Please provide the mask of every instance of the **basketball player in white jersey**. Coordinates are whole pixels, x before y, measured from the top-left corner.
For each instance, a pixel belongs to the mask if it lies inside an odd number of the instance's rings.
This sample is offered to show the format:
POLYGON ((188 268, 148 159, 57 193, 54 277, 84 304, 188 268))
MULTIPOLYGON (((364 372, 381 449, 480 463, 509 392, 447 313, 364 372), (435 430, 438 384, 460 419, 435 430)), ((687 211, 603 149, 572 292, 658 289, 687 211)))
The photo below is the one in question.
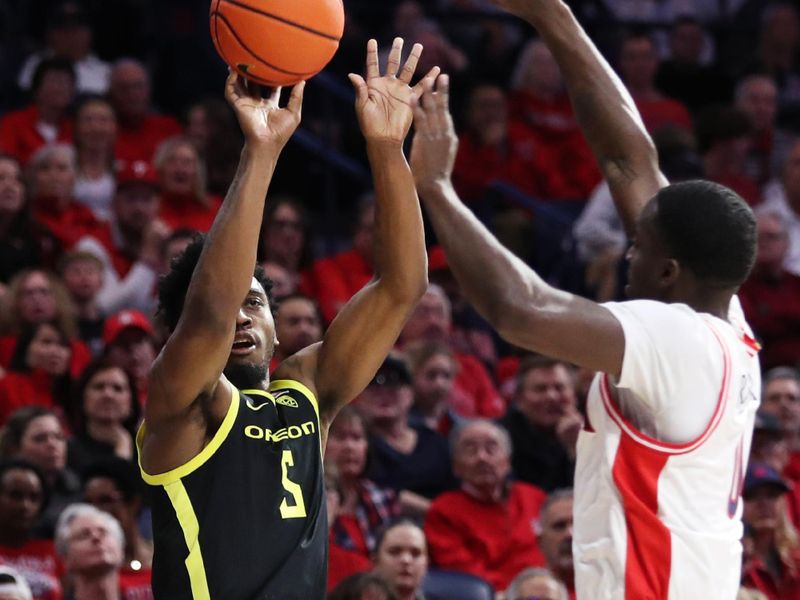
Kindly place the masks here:
POLYGON ((416 111, 412 166, 419 190, 452 269, 468 298, 507 340, 518 346, 599 371, 589 395, 585 425, 579 439, 575 486, 574 543, 576 586, 578 599, 734 600, 739 584, 742 528, 740 490, 749 450, 760 382, 756 345, 734 294, 751 269, 757 244, 753 213, 736 193, 713 183, 698 181, 669 185, 658 168, 656 152, 629 94, 561 0, 494 0, 536 27, 560 65, 577 117, 603 171, 632 242, 627 302, 600 304, 554 289, 501 245, 459 200, 450 180, 457 143, 447 105, 447 77, 441 76, 416 111))

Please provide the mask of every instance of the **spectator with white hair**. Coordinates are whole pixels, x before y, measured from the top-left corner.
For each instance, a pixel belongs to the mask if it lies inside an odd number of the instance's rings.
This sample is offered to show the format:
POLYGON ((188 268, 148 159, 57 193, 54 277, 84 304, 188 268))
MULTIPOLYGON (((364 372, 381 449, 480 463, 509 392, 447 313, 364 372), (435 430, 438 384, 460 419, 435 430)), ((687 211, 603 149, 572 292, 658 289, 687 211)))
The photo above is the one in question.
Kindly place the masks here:
POLYGON ((55 541, 56 549, 63 562, 66 577, 72 586, 72 594, 66 598, 70 600, 121 600, 119 573, 123 560, 124 536, 122 528, 114 517, 88 504, 78 503, 66 508, 57 523, 55 541))
POLYGON ((455 474, 461 481, 460 489, 441 494, 434 500, 426 517, 424 529, 428 541, 431 564, 442 569, 461 571, 484 578, 497 590, 505 589, 516 574, 526 567, 543 566, 545 561, 537 540, 536 526, 546 497, 544 491, 525 483, 509 481, 511 466, 511 440, 505 429, 489 420, 476 419, 459 425, 451 435, 451 448, 455 474))
POLYGON ((570 600, 567 591, 563 584, 547 569, 530 567, 525 569, 514 578, 506 591, 505 600, 529 600, 533 598, 540 600, 570 600))

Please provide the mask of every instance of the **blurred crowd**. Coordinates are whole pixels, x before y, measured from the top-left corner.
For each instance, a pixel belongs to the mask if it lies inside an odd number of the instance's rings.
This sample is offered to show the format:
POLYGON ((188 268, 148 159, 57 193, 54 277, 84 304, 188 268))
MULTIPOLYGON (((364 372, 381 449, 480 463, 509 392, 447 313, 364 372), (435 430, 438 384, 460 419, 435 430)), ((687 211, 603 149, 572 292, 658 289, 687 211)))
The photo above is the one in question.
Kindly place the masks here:
MULTIPOLYGON (((195 235, 208 230, 234 175, 242 140, 221 92, 226 68, 215 54, 207 31, 207 1, 0 0, 0 493, 0 596, 25 600, 148 599, 153 548, 147 496, 136 466, 135 436, 147 395, 147 373, 167 335, 154 312, 157 281, 195 235)), ((372 383, 331 425, 326 454, 331 598, 482 598, 563 600, 574 597, 571 545, 573 469, 583 407, 594 373, 508 346, 466 302, 434 237, 429 235, 429 288, 372 383)), ((360 71, 367 36, 425 44, 420 72, 437 63, 451 75, 460 142, 454 177, 460 196, 509 248, 558 286, 601 301, 624 298, 626 238, 596 164, 575 120, 557 65, 545 45, 527 27, 502 15, 486 0, 350 0, 342 46, 327 71, 310 83, 301 134, 285 151, 264 214, 258 258, 275 284, 278 345, 272 365, 319 339, 344 303, 372 278, 374 203, 368 186, 352 174, 366 165, 343 74, 360 71)), ((796 3, 737 0, 588 0, 569 3, 630 91, 659 150, 662 169, 672 181, 700 177, 723 183, 740 193, 758 214, 758 263, 739 296, 760 345, 764 376, 762 401, 743 489, 745 530, 742 598, 800 600, 800 48, 800 9, 796 3)))

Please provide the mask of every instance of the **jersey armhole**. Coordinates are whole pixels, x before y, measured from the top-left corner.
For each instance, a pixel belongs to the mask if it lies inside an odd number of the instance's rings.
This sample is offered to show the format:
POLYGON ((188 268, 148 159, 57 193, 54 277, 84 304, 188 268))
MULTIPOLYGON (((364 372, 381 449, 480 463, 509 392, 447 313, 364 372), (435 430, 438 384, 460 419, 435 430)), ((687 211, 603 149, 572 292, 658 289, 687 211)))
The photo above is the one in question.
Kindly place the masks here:
POLYGON ((151 486, 164 486, 187 476, 205 464, 215 453, 227 437, 231 430, 238 414, 240 403, 239 390, 232 386, 231 402, 225 417, 219 428, 208 444, 195 456, 182 465, 164 473, 158 474, 148 474, 141 465, 141 450, 146 428, 146 421, 142 422, 136 437, 137 457, 138 464, 143 480, 151 486))

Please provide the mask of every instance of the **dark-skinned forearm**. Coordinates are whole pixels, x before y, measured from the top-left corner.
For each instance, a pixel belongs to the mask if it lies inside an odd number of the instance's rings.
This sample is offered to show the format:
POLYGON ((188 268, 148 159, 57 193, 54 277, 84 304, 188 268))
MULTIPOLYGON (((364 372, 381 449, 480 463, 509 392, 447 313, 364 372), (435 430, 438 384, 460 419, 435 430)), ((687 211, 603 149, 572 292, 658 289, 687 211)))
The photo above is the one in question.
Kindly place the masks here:
POLYGON ((400 145, 385 143, 368 143, 367 151, 372 172, 376 198, 375 253, 375 272, 381 286, 388 286, 395 297, 416 302, 427 286, 427 259, 422 218, 413 177, 400 145))
POLYGON ((265 197, 276 165, 277 153, 272 148, 244 145, 235 177, 210 231, 187 293, 184 309, 184 318, 189 319, 198 326, 209 327, 213 326, 230 329, 251 284, 256 258, 258 241, 263 214, 265 197))

